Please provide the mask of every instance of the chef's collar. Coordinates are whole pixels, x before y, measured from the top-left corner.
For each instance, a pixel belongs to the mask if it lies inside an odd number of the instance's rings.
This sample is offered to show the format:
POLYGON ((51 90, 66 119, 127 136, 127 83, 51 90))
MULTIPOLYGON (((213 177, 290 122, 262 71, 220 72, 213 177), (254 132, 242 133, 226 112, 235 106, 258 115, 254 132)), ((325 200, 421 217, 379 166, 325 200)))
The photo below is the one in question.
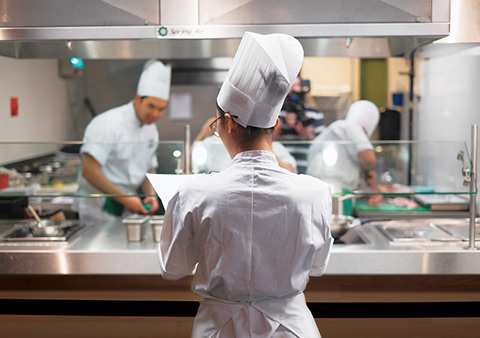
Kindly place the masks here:
POLYGON ((278 163, 278 162, 274 153, 270 151, 266 150, 251 150, 247 151, 241 152, 234 157, 232 161, 235 162, 244 161, 246 160, 254 162, 272 162, 278 163))
POLYGON ((140 128, 143 127, 144 124, 142 124, 141 120, 140 120, 135 111, 134 101, 131 101, 129 105, 130 109, 130 114, 129 112, 128 116, 133 124, 138 127, 140 128))

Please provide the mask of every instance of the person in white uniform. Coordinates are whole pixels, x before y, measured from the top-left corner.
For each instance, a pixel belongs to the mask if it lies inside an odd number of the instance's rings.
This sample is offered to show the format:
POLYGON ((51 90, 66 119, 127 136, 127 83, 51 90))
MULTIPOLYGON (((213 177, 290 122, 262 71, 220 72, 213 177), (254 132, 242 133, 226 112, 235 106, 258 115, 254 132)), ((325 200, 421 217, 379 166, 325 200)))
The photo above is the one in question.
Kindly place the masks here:
MULTIPOLYGON (((211 132, 209 125, 213 122, 215 118, 211 118, 202 126, 201 130, 195 139, 192 148, 192 168, 193 172, 204 173, 208 173, 216 171, 220 171, 228 167, 231 163, 231 159, 221 140, 211 132)), ((290 153, 284 145, 279 142, 273 141, 272 146, 273 151, 280 166, 292 172, 297 172, 297 166, 295 158, 290 153)))
POLYGON ((145 177, 145 173, 154 172, 158 166, 156 154, 159 139, 157 127, 155 123, 165 112, 168 103, 170 88, 171 69, 160 61, 150 60, 145 63, 138 85, 134 100, 124 105, 109 110, 95 117, 86 128, 81 153, 83 155, 81 172, 78 178, 79 188, 76 195, 106 194, 117 195, 137 195, 137 190, 141 187, 145 195, 152 195, 142 199, 136 196, 126 197, 77 197, 73 207, 79 214, 81 221, 121 219, 130 213, 143 214, 153 214, 159 207, 158 201, 153 188, 145 177))
POLYGON ((322 179, 331 185, 332 192, 337 193, 356 189, 360 182, 361 170, 365 171, 363 176, 368 180, 367 184, 371 186, 374 184, 376 159, 374 148, 370 141, 371 136, 379 122, 379 110, 375 104, 366 100, 360 100, 351 105, 345 119, 335 121, 328 126, 314 141, 309 150, 307 174, 322 179))
POLYGON ((278 117, 282 104, 303 62, 303 48, 295 38, 282 34, 261 35, 245 32, 217 99, 216 119, 211 125, 213 133, 217 132, 233 160, 230 166, 220 172, 193 177, 178 189, 168 204, 158 250, 162 278, 175 280, 194 273, 192 289, 197 295, 203 298, 194 322, 192 337, 321 337, 318 328, 307 306, 303 292, 311 275, 322 275, 326 269, 333 241, 330 232, 331 208, 331 196, 328 184, 308 175, 297 175, 279 166, 272 149, 273 129, 279 122, 278 117))

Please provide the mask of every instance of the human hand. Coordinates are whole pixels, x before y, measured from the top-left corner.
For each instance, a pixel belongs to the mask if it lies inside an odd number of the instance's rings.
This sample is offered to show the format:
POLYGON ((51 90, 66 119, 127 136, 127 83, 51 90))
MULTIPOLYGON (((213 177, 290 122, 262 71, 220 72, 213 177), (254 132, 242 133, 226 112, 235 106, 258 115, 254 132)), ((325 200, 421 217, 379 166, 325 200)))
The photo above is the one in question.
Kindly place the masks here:
POLYGON ((147 197, 143 199, 143 203, 146 204, 150 204, 151 206, 148 212, 151 216, 152 215, 159 209, 159 206, 157 198, 154 196, 147 196, 147 197))
POLYGON ((209 127, 211 123, 215 120, 215 117, 211 117, 213 118, 209 118, 203 125, 199 133, 195 139, 195 141, 201 141, 213 134, 212 133, 210 127, 209 127))
POLYGON ((146 214, 148 213, 146 209, 144 208, 142 200, 138 197, 120 197, 122 198, 117 198, 117 201, 123 204, 125 208, 128 212, 139 214, 146 214))

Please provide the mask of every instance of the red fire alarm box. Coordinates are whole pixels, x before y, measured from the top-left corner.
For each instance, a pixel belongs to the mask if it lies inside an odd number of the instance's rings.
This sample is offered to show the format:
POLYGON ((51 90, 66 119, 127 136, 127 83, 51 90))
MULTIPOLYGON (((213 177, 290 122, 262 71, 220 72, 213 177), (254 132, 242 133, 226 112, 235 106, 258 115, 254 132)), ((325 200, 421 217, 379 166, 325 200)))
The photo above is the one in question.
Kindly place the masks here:
POLYGON ((11 110, 11 117, 14 117, 18 116, 18 97, 11 97, 11 104, 10 102, 11 110))

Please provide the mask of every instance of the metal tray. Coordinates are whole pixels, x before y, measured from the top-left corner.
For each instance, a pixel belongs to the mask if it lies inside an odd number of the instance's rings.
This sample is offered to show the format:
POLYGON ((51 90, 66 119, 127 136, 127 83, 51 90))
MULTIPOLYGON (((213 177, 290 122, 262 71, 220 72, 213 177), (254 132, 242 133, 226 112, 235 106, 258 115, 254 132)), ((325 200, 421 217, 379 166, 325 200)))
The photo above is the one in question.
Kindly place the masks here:
MULTIPOLYGON (((469 233, 470 229, 468 224, 466 225, 452 225, 438 224, 437 226, 445 231, 449 233, 453 236, 465 241, 469 240, 469 233)), ((480 224, 476 224, 475 233, 475 241, 480 241, 480 224)))
POLYGON ((426 224, 420 224, 410 225, 394 226, 386 224, 376 224, 377 229, 393 242, 420 242, 443 241, 449 242, 452 241, 459 241, 459 238, 445 231, 436 224, 434 223, 430 223, 426 224))
POLYGON ((430 208, 430 210, 435 211, 441 210, 448 211, 452 211, 469 210, 469 199, 466 195, 444 194, 446 195, 438 194, 431 194, 427 195, 414 195, 415 199, 422 204, 430 208))

